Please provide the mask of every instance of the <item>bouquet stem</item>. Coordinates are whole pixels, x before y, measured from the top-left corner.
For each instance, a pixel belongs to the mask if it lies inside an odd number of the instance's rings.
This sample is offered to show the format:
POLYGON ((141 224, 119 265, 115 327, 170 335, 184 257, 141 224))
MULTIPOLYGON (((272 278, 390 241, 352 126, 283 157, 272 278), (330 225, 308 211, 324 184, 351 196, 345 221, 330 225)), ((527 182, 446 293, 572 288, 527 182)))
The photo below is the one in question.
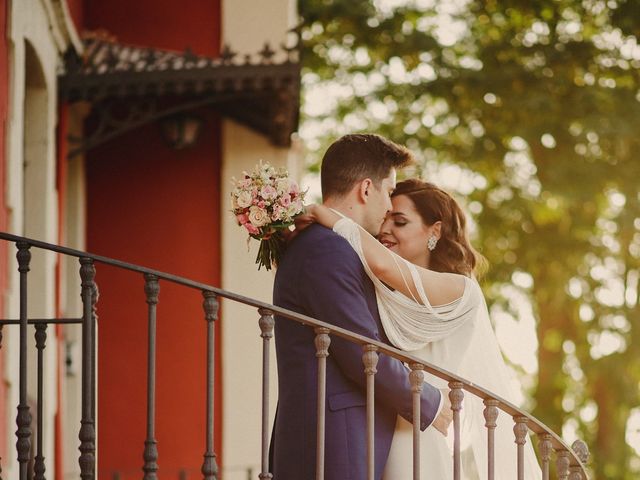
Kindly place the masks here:
POLYGON ((260 241, 259 248, 255 263, 258 264, 258 271, 263 265, 266 270, 270 270, 273 266, 277 266, 277 262, 284 250, 286 245, 286 241, 282 232, 276 231, 267 238, 260 241))

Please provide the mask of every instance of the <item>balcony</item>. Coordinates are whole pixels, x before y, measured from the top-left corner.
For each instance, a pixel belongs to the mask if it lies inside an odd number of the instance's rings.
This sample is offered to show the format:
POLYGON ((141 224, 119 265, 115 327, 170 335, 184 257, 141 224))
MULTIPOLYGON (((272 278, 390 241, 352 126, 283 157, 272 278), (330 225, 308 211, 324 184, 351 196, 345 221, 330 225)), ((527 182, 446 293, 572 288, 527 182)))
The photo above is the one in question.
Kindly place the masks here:
MULTIPOLYGON (((324 466, 326 364, 332 337, 340 337, 360 346, 363 352, 363 373, 366 377, 367 457, 362 459, 369 467, 369 478, 373 478, 374 442, 373 434, 376 366, 379 355, 387 355, 410 365, 413 396, 413 418, 420 418, 420 393, 425 372, 448 382, 453 416, 453 476, 458 480, 461 474, 461 411, 466 397, 476 397, 483 401, 488 454, 487 463, 489 480, 495 478, 493 467, 496 456, 504 454, 493 447, 496 419, 512 423, 517 450, 513 461, 518 467, 518 479, 523 480, 524 446, 532 435, 538 439, 538 458, 544 480, 550 479, 553 470, 559 480, 585 480, 589 478, 586 463, 588 456, 586 445, 578 440, 571 448, 553 431, 525 411, 477 385, 395 348, 309 317, 189 279, 112 259, 1 232, 0 239, 16 247, 16 268, 19 272, 19 318, 0 320, 0 333, 5 328, 19 328, 19 354, 20 378, 16 445, 20 480, 44 479, 46 475, 43 445, 43 409, 47 400, 43 391, 45 366, 43 353, 47 347, 47 327, 67 323, 81 325, 81 377, 82 387, 81 420, 78 426, 80 475, 83 480, 97 478, 96 460, 101 452, 96 440, 97 422, 96 390, 101 385, 96 373, 97 314, 100 310, 96 270, 106 265, 139 277, 145 286, 138 301, 147 303, 146 437, 143 443, 129 446, 142 452, 141 469, 145 479, 156 479, 161 471, 162 449, 156 438, 156 379, 158 370, 156 351, 158 335, 157 314, 161 284, 179 285, 181 292, 197 292, 201 298, 202 316, 206 333, 206 352, 203 356, 207 374, 201 386, 207 393, 203 419, 206 435, 202 443, 202 463, 200 476, 206 480, 224 478, 219 466, 214 438, 215 328, 220 302, 237 302, 256 310, 256 332, 262 339, 262 364, 254 367, 262 371, 261 424, 255 428, 261 432, 261 472, 245 471, 249 477, 270 478, 268 455, 271 428, 269 416, 270 403, 270 354, 273 340, 274 314, 314 330, 318 373, 317 390, 318 415, 317 420, 316 479, 322 479, 324 466), (27 295, 32 252, 47 252, 78 260, 82 318, 32 318, 28 311, 27 295), (37 386, 35 398, 36 423, 34 428, 28 394, 29 376, 35 372, 37 386), (27 339, 32 325, 35 331, 37 368, 27 366, 31 354, 27 339)), ((419 479, 419 425, 414 424, 414 479, 419 479)), ((176 471, 173 478, 186 479, 195 472, 176 471)), ((111 472, 111 479, 121 478, 121 472, 111 472)))

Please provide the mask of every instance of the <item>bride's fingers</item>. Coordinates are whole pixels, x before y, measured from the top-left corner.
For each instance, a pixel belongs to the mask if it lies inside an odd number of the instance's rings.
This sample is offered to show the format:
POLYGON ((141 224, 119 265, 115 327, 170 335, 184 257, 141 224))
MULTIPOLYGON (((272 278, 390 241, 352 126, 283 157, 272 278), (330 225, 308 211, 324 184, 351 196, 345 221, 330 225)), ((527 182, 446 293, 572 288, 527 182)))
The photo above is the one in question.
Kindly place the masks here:
POLYGON ((448 431, 453 419, 453 413, 450 407, 450 403, 448 397, 445 392, 445 390, 442 390, 443 404, 441 409, 438 415, 433 422, 432 426, 446 437, 448 435, 448 431))
POLYGON ((301 232, 313 223, 315 222, 315 219, 311 216, 307 214, 301 214, 294 219, 294 230, 287 230, 285 237, 286 242, 289 243, 301 232))
POLYGON ((299 215, 294 219, 295 223, 311 223, 315 221, 315 219, 312 214, 306 213, 304 213, 299 215))
POLYGON ((302 230, 310 225, 315 222, 315 218, 311 215, 307 214, 304 214, 297 216, 294 221, 294 223, 296 230, 302 230))

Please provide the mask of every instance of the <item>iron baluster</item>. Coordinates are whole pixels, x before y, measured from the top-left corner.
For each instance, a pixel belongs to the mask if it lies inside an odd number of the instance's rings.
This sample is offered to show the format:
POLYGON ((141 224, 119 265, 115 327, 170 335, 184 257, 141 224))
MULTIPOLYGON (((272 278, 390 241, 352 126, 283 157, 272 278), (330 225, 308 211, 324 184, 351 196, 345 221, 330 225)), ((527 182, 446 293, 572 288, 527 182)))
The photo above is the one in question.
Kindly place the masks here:
POLYGON ((269 457, 268 453, 269 447, 269 381, 270 359, 270 341, 273 336, 274 322, 273 313, 269 310, 260 308, 258 311, 260 315, 259 326, 263 343, 262 376, 262 422, 261 467, 260 479, 270 479, 274 477, 269 471, 269 457))
POLYGON ((317 421, 316 444, 316 480, 324 480, 325 439, 325 416, 326 394, 326 360, 329 354, 328 350, 331 342, 329 335, 329 329, 325 328, 315 328, 315 339, 316 357, 318 358, 317 389, 317 421))
POLYGON ((543 433, 539 435, 539 448, 541 460, 542 480, 549 480, 549 466, 552 449, 552 439, 551 434, 543 433))
POLYGON ((46 343, 47 336, 46 331, 47 327, 47 323, 39 323, 35 325, 35 331, 36 347, 38 351, 37 356, 37 427, 36 431, 37 435, 37 451, 34 464, 34 480, 45 480, 45 468, 43 452, 43 405, 44 401, 43 388, 44 372, 43 353, 46 343))
POLYGON ((97 320, 97 303, 99 296, 99 291, 95 280, 92 285, 91 294, 91 311, 92 315, 91 324, 91 356, 92 360, 91 369, 91 389, 92 393, 91 397, 92 401, 91 410, 91 417, 94 423, 94 427, 95 429, 96 413, 96 394, 97 390, 96 385, 97 361, 96 348, 97 329, 98 327, 97 320))
POLYGON ((410 364, 411 371, 409 376, 412 389, 413 413, 413 420, 412 424, 413 428, 413 480, 420 480, 420 442, 421 406, 421 393, 423 389, 424 377, 424 365, 417 363, 410 364))
POLYGON ((494 480, 495 476, 495 430, 497 426, 497 420, 499 413, 498 407, 499 402, 494 399, 485 399, 484 402, 485 408, 483 413, 485 420, 485 427, 487 428, 488 462, 488 480, 494 480))
POLYGON ((95 268, 93 259, 86 257, 80 257, 80 271, 82 291, 81 295, 83 307, 82 352, 82 416, 79 437, 81 443, 79 449, 81 453, 79 459, 82 480, 93 480, 95 476, 95 425, 93 415, 94 397, 93 382, 93 367, 94 363, 92 342, 93 334, 93 296, 95 273, 95 268))
POLYGON ((205 480, 215 480, 218 474, 218 470, 214 448, 214 363, 215 333, 214 329, 219 305, 215 293, 203 289, 203 307, 207 324, 207 397, 206 414, 207 418, 206 429, 206 447, 201 472, 205 480))
POLYGON ((590 454, 588 446, 583 440, 577 439, 572 443, 571 448, 578 458, 583 464, 587 462, 589 458, 590 454))
POLYGON ((557 451, 556 461, 556 465, 558 480, 568 480, 569 471, 570 463, 569 452, 565 449, 557 451))
POLYGON ((147 391, 147 436, 143 454, 144 464, 143 468, 144 474, 144 480, 156 480, 158 467, 157 461, 158 457, 157 442, 155 436, 155 397, 156 375, 156 314, 159 292, 160 288, 157 276, 150 274, 144 274, 145 282, 144 288, 148 309, 148 326, 147 391))
POLYGON ((460 411, 462 408, 462 402, 464 397, 464 393, 462 389, 463 384, 459 382, 450 382, 449 385, 450 390, 449 397, 453 414, 454 438, 454 445, 453 466, 454 480, 460 480, 461 476, 461 454, 460 456, 461 445, 460 428, 461 430, 460 411))
POLYGON ((27 480, 28 472, 28 465, 31 446, 30 442, 31 432, 31 416, 27 400, 27 328, 28 324, 27 309, 27 275, 30 269, 29 265, 31 258, 30 245, 26 242, 21 241, 16 244, 18 249, 17 258, 19 266, 20 280, 20 344, 19 363, 20 367, 19 390, 19 401, 17 419, 16 418, 17 428, 16 435, 18 439, 16 444, 19 464, 19 476, 20 480, 27 480))
MULTIPOLYGON (((4 325, 0 324, 0 351, 2 347, 3 333, 3 326, 4 325)), ((0 480, 2 480, 2 475, 1 460, 1 456, 0 458, 0 480)))
POLYGON ((375 477, 375 388, 375 375, 377 372, 378 355, 376 346, 372 345, 365 345, 363 348, 363 361, 365 369, 366 379, 366 411, 367 419, 366 423, 367 435, 367 458, 368 468, 367 470, 368 480, 373 480, 375 477))
POLYGON ((527 418, 523 416, 518 416, 514 417, 514 426, 515 442, 517 445, 517 476, 518 480, 524 480, 524 445, 526 444, 528 431, 527 422, 527 418))
MULTIPOLYGON (((585 465, 589 460, 589 446, 582 440, 579 439, 571 444, 571 448, 581 462, 585 465)), ((575 478, 587 478, 586 475, 582 475, 582 467, 578 466, 577 465, 576 469, 581 476, 575 478)))
POLYGON ((582 480, 583 476, 582 478, 581 468, 579 465, 575 465, 570 467, 570 471, 569 480, 582 480))

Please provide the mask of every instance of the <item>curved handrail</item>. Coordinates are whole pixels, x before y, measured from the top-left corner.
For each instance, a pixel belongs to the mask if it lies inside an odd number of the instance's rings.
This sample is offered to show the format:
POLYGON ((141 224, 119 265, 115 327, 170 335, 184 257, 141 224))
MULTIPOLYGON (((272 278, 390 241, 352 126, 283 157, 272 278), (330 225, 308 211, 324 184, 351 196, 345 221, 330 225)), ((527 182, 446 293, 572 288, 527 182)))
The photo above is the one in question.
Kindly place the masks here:
POLYGON ((152 275, 158 278, 190 288, 213 293, 217 296, 274 313, 307 326, 327 329, 330 333, 362 346, 373 345, 378 351, 408 364, 421 364, 425 371, 450 383, 455 382, 459 383, 463 389, 484 400, 489 399, 497 401, 499 409, 513 417, 523 417, 527 419, 527 428, 537 435, 548 434, 554 450, 568 452, 571 467, 579 467, 584 480, 588 478, 585 466, 574 450, 565 443, 563 439, 543 423, 532 415, 497 395, 468 380, 408 353, 386 344, 336 326, 296 312, 200 282, 164 272, 115 259, 4 232, 0 232, 0 239, 16 243, 22 242, 34 247, 55 252, 74 257, 92 259, 93 261, 146 275, 152 275))

